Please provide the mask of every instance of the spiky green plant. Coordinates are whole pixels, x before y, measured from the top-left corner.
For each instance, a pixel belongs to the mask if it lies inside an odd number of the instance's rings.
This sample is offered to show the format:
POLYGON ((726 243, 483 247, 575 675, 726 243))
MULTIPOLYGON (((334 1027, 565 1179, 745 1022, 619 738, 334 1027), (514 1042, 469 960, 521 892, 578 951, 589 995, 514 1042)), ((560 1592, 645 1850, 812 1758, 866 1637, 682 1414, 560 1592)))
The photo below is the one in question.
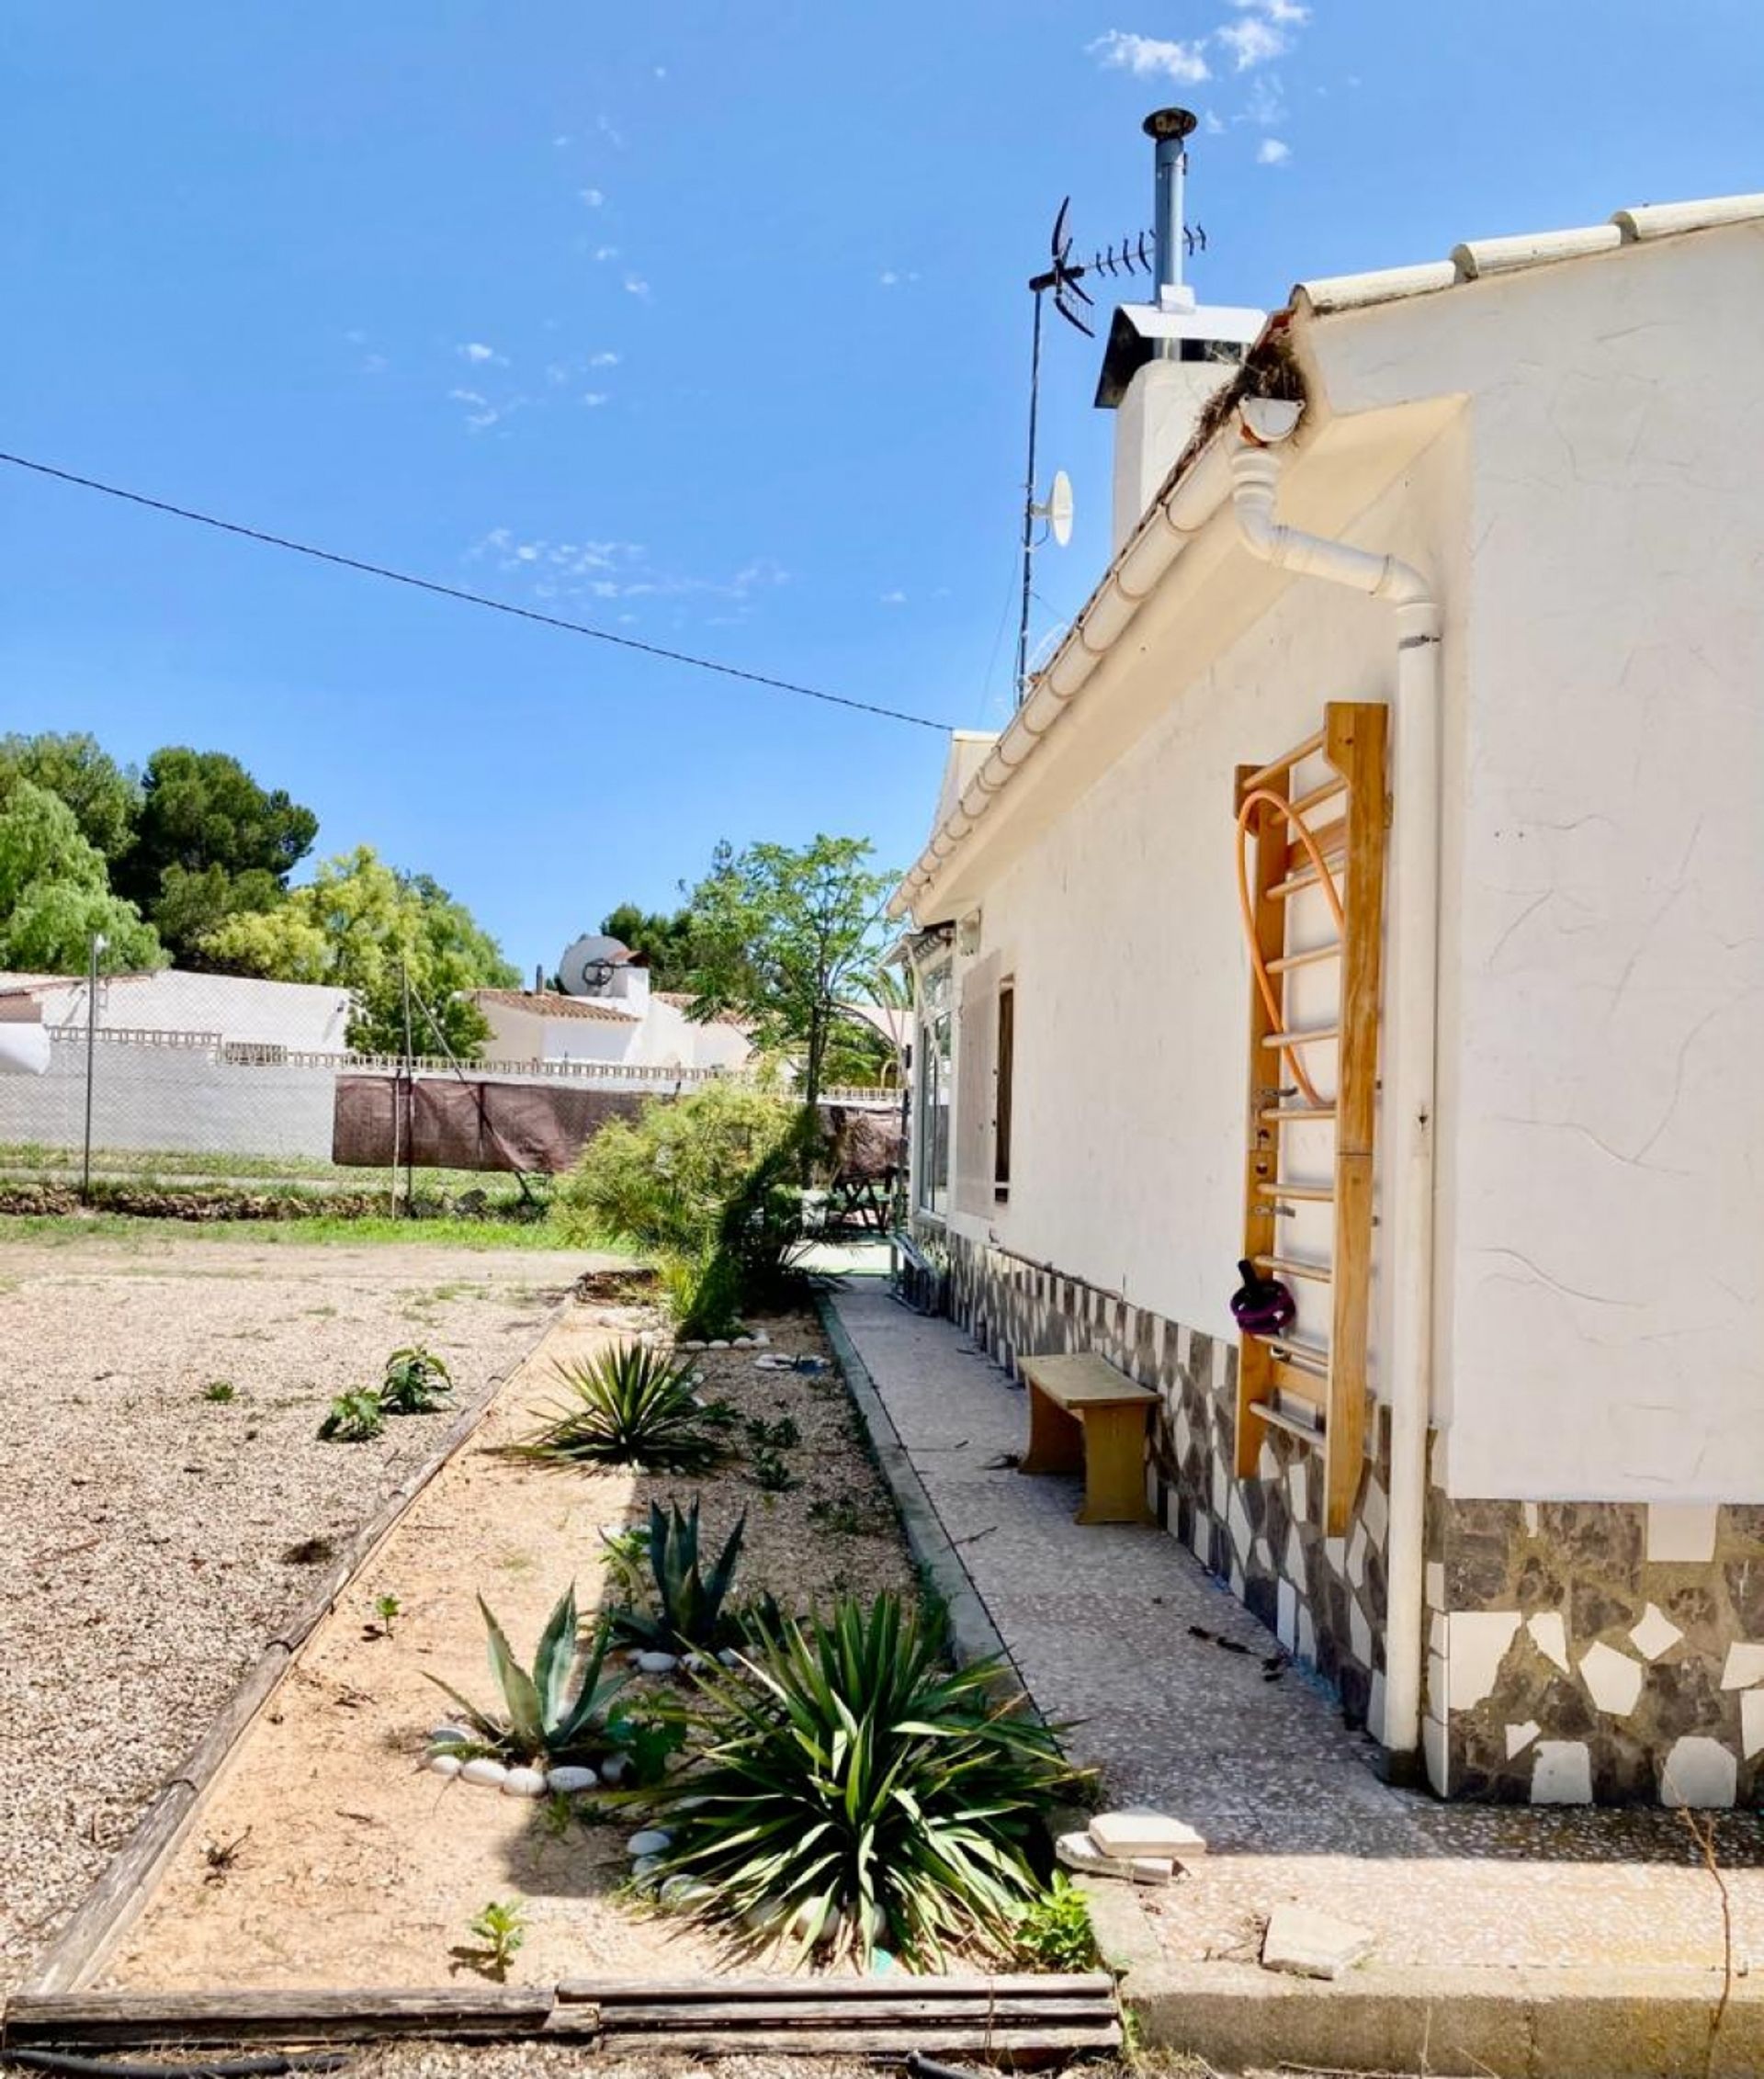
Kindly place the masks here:
POLYGON ((801 1955, 826 1940, 838 1955, 884 1947, 914 1962, 938 1965, 952 1943, 1008 1952, 1013 1924, 1041 1892, 1027 1854, 1036 1820, 1073 1778, 1049 1730, 993 1694, 1002 1667, 984 1661, 953 1672, 938 1664, 934 1633, 892 1595, 867 1605, 842 1599, 830 1620, 786 1621, 759 1637, 735 1677, 707 1670, 685 1722, 702 1761, 650 1793, 674 1837, 664 1869, 688 1874, 710 1887, 698 1917, 785 1932, 801 1955))
POLYGON ((370 1390, 356 1390, 335 1396, 317 1432, 321 1440, 351 1442, 370 1441, 383 1433, 384 1418, 378 1392, 370 1390))
POLYGON ((396 1350, 388 1360, 379 1391, 379 1403, 384 1413, 396 1416, 433 1413, 453 1391, 451 1376, 444 1361, 419 1344, 396 1350))
POLYGON ((524 1944, 526 1929, 526 1916, 521 1901, 490 1902, 469 1922, 469 1931, 486 1946, 490 1970, 499 1979, 504 1979, 514 1955, 524 1944))
POLYGON ((606 1708, 625 1685, 625 1677, 602 1673, 611 1633, 603 1623, 585 1643, 580 1636, 573 1584, 556 1604, 541 1637, 530 1673, 516 1658, 501 1626, 481 1595, 477 1599, 486 1625, 490 1667, 503 1696, 503 1713, 484 1712, 450 1684, 429 1673, 427 1677, 460 1708, 471 1731, 487 1749, 519 1759, 556 1764, 579 1759, 605 1747, 606 1708))
POLYGON ((700 1549, 700 1502, 695 1497, 687 1512, 673 1502, 666 1511, 652 1502, 646 1543, 658 1606, 654 1616, 628 1607, 614 1610, 611 1621, 620 1638, 668 1653, 711 1652, 740 1635, 741 1626, 725 1608, 745 1534, 745 1513, 738 1521, 707 1577, 702 1569, 700 1549))
POLYGON ((523 1454, 559 1462, 630 1464, 650 1472, 699 1473, 710 1469, 726 1455, 726 1446, 707 1424, 689 1366, 637 1343, 605 1350, 587 1362, 558 1369, 567 1395, 562 1403, 541 1411, 548 1418, 541 1429, 515 1447, 523 1454))

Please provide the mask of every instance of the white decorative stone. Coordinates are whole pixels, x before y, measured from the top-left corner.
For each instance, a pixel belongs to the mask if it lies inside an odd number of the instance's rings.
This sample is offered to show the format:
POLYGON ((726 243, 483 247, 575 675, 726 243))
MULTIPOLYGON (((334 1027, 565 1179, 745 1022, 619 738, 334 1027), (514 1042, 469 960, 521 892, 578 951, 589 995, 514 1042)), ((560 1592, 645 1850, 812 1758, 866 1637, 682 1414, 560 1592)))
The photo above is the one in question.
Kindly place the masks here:
POLYGON ((427 1766, 431 1771, 444 1777, 450 1778, 459 1776, 464 1765, 457 1755, 443 1751, 430 1757, 427 1766))
POLYGON ((1542 1727, 1535 1720, 1506 1726, 1505 1734, 1507 1757, 1511 1759, 1537 1739, 1542 1727))
POLYGON ((768 1896, 758 1901, 741 1915, 742 1925, 754 1934, 767 1935, 778 1929, 787 1916, 788 1909, 786 1903, 768 1896))
POLYGON ((1743 1754, 1747 1760, 1764 1747, 1764 1689, 1747 1691, 1740 1699, 1740 1706, 1743 1754))
POLYGON ((599 1766, 600 1778, 609 1786, 616 1786, 622 1782, 628 1772, 629 1767, 628 1757, 622 1754, 615 1754, 606 1757, 599 1766))
POLYGON ((768 1331, 762 1329, 755 1333, 754 1339, 755 1343, 761 1346, 768 1345, 771 1339, 768 1331))
POLYGON ((498 1788, 508 1772, 506 1766, 493 1757, 479 1757, 465 1762, 459 1772, 462 1780, 475 1784, 498 1788))
POLYGON ((470 1744, 478 1736, 469 1729, 449 1723, 440 1724, 431 1729, 426 1737, 431 1746, 436 1747, 455 1746, 470 1744))
POLYGON ((1274 1907, 1269 1915, 1261 1955, 1261 1967, 1269 1971, 1323 1980, 1338 1979, 1370 1952, 1374 1939, 1370 1930, 1307 1908, 1284 1904, 1274 1907))
POLYGON ((525 1798, 540 1798, 547 1792, 547 1777, 543 1771, 534 1768, 518 1767, 506 1769, 500 1787, 503 1794, 525 1798))
POLYGON ((630 1870, 630 1878, 635 1884, 642 1885, 651 1880, 661 1865, 661 1858, 657 1856, 646 1856, 633 1860, 630 1870))
POLYGON ((1764 1643, 1735 1642, 1728 1647, 1720 1685, 1723 1689, 1749 1689, 1764 1680, 1764 1643))
POLYGON ((1648 1563, 1705 1563, 1713 1557, 1718 1508, 1713 1504, 1652 1504, 1647 1505, 1645 1557, 1648 1563))
POLYGON ((1737 1765, 1736 1757, 1722 1742, 1705 1735, 1684 1735, 1676 1740, 1667 1757, 1661 1774, 1661 1802, 1673 1808, 1724 1809, 1733 1806, 1736 1798, 1737 1765))
POLYGON ((1560 1612, 1551 1611, 1537 1614, 1527 1621, 1527 1631, 1538 1651, 1566 1674, 1572 1671, 1567 1648, 1566 1621, 1560 1612))
POLYGON ((1193 1827, 1173 1816, 1148 1810, 1125 1809, 1096 1814, 1089 1823, 1088 1834, 1097 1851, 1108 1858, 1129 1860, 1136 1857, 1170 1857, 1188 1860, 1206 1853, 1205 1839, 1193 1827))
POLYGON ((672 1846, 672 1836, 664 1830, 651 1828, 640 1831, 630 1837, 627 1845, 628 1853, 633 1859, 641 1859, 664 1854, 672 1846))
POLYGON ((724 1667, 732 1669, 741 1667, 741 1656, 735 1648, 724 1648, 718 1654, 717 1658, 724 1667))
POLYGON ((659 1889, 658 1897, 662 1905, 672 1910, 686 1910, 709 1902, 716 1895, 715 1887, 681 1871, 665 1879, 659 1889))
POLYGON ((754 1347, 755 1339, 752 1335, 743 1335, 733 1339, 733 1347, 740 1349, 746 1349, 754 1347))
POLYGON ((1585 1742, 1561 1741, 1538 1741, 1536 1745, 1530 1800, 1534 1804, 1588 1804, 1592 1797, 1589 1751, 1585 1742))
POLYGON ((644 1651, 636 1655, 634 1664, 639 1672, 653 1675, 666 1674, 674 1671, 679 1666, 678 1655, 659 1651, 644 1651))
POLYGON ((707 1348, 706 1342, 702 1339, 688 1339, 679 1343, 677 1347, 682 1350, 692 1351, 701 1351, 707 1348))
POLYGON ((729 1339, 711 1339, 706 1347, 711 1350, 725 1350, 730 1347, 729 1339))
POLYGON ((1061 1835, 1056 1841, 1057 1860, 1065 1868, 1073 1871, 1109 1874, 1116 1872, 1114 1859, 1102 1854, 1087 1832, 1076 1831, 1061 1835))
POLYGON ((1163 1885, 1173 1881, 1178 1867, 1172 1857, 1135 1857, 1128 1865, 1129 1874, 1133 1881, 1144 1885, 1163 1885))
POLYGON ((553 1794, 573 1795, 594 1788, 599 1780, 598 1771, 591 1766, 564 1765, 550 1768, 546 1777, 547 1789, 553 1794))
POLYGON ((1629 1636, 1632 1643, 1647 1661, 1656 1660, 1683 1636, 1681 1630, 1671 1622, 1657 1606, 1651 1602, 1646 1605, 1643 1618, 1630 1632, 1629 1636))
POLYGON ((1452 1611, 1448 1617, 1449 1702, 1453 1712, 1472 1709, 1492 1693, 1502 1661, 1519 1629, 1521 1617, 1517 1610, 1498 1612, 1452 1611))
POLYGON ((1579 1675, 1596 1707, 1603 1713, 1623 1717, 1632 1714, 1640 1698, 1645 1670, 1639 1662, 1602 1643, 1591 1646, 1579 1662, 1579 1675))

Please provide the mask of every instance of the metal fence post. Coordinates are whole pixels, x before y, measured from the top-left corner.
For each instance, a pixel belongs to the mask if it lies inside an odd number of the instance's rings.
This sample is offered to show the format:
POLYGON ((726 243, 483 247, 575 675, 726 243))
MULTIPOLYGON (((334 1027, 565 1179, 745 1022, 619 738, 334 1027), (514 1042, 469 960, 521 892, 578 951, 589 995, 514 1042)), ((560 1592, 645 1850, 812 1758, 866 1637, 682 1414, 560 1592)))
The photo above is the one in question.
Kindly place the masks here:
POLYGON ((81 1192, 82 1204, 90 1204, 96 1037, 98 1014, 98 959, 107 943, 103 934, 94 933, 90 944, 86 1016, 86 1066, 81 1192))

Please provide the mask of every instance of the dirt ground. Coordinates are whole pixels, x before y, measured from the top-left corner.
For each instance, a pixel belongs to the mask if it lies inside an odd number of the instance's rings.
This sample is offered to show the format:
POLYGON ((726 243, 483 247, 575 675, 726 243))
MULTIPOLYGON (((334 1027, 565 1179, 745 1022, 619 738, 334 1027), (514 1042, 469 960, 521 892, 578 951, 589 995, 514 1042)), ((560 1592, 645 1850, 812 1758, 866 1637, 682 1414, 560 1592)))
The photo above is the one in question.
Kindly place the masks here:
POLYGON ((448 1416, 391 1421, 381 1441, 355 1446, 319 1442, 315 1431, 331 1397, 346 1387, 375 1383, 391 1350, 416 1340, 429 1344, 453 1369, 461 1407, 482 1400, 533 1348, 574 1277, 605 1258, 447 1248, 214 1247, 202 1241, 19 1241, 0 1237, 0 1991, 18 1981, 255 1656, 309 1594, 313 1566, 289 1556, 306 1540, 341 1541, 371 1512, 379 1497, 436 1448, 448 1416), (203 1389, 225 1382, 231 1399, 205 1400, 203 1389))
MULTIPOLYGON (((446 1467, 324 1626, 240 1749, 147 1910, 112 1959, 106 1983, 164 1989, 438 1983, 484 1968, 467 1923, 490 1900, 523 1900, 529 1929, 510 1974, 514 1982, 548 1983, 560 1976, 675 1977, 715 1967, 720 1953, 710 1940, 615 1895, 629 1871, 625 1842, 643 1822, 628 1813, 553 1833, 545 1806, 432 1775, 422 1766, 425 1734, 450 1708, 424 1675, 437 1674, 487 1705, 496 1704, 475 1597, 481 1589, 526 1657, 559 1594, 573 1578, 585 1620, 607 1599, 602 1533, 646 1520, 650 1500, 703 1492, 704 1534, 715 1550, 744 1510, 749 1531, 736 1596, 770 1590, 789 1609, 838 1590, 910 1589, 913 1578, 886 1494, 860 1443, 856 1418, 838 1379, 757 1370, 755 1350, 703 1353, 704 1395, 774 1422, 789 1414, 801 1438, 782 1454, 800 1483, 784 1494, 760 1491, 744 1444, 731 1466, 701 1481, 541 1466, 503 1456, 500 1447, 529 1430, 554 1358, 570 1362, 646 1318, 635 1309, 577 1304, 555 1326, 540 1362, 502 1391, 479 1433, 446 1467), (368 1635, 374 1599, 390 1591, 402 1605, 393 1638, 368 1635), (230 1868, 218 1878, 206 1849, 243 1842, 230 1868)), ((774 1350, 826 1351, 818 1324, 807 1315, 765 1322, 774 1350)))

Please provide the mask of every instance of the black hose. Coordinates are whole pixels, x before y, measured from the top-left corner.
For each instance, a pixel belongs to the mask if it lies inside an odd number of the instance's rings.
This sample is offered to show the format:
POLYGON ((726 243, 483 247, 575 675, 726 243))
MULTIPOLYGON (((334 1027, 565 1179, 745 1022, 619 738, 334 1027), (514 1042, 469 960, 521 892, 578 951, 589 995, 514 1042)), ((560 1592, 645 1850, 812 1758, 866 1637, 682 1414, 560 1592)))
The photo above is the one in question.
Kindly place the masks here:
POLYGON ((0 2062, 20 2064, 79 2079, 279 2079, 282 2074, 339 2071, 349 2062, 346 2053, 334 2051, 249 2056, 228 2060, 200 2060, 173 2062, 114 2061, 80 2056, 53 2050, 0 2047, 0 2062))
POLYGON ((905 2062, 910 2079, 977 2079, 977 2075, 961 2068, 946 2065, 929 2059, 917 2050, 909 2052, 905 2062))

